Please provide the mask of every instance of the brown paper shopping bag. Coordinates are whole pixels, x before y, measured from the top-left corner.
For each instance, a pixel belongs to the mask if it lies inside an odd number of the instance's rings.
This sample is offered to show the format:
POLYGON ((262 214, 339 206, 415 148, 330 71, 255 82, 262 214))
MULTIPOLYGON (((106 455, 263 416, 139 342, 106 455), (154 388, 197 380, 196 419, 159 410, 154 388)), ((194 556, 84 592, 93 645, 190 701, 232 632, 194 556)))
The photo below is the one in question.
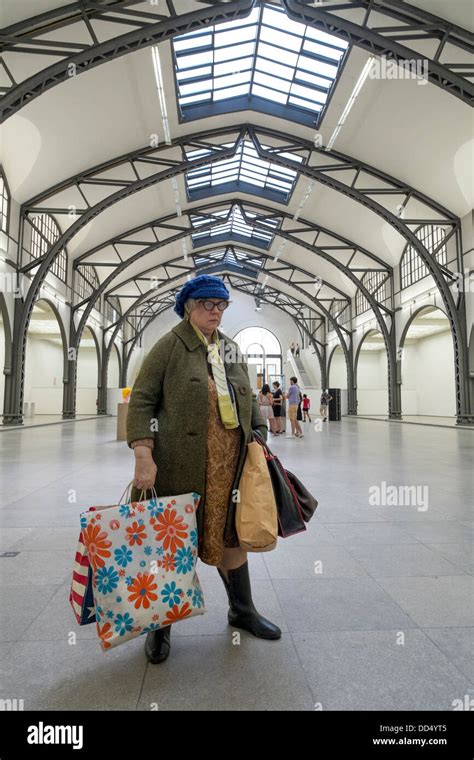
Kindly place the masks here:
POLYGON ((247 446, 246 457, 239 485, 239 500, 236 507, 236 529, 240 544, 246 551, 255 552, 270 551, 276 547, 278 531, 277 509, 270 476, 263 449, 259 443, 252 441, 247 446))

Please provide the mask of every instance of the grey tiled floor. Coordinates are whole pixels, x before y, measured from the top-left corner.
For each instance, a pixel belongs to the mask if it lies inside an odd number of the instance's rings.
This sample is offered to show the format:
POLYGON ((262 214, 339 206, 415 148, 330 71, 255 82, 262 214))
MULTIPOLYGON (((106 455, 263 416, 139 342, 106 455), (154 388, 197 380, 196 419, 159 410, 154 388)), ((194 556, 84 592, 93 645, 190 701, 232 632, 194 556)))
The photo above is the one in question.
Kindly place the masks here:
POLYGON ((271 443, 289 469, 296 472, 320 501, 317 513, 305 533, 279 543, 274 553, 249 555, 254 598, 259 610, 282 627, 280 641, 261 641, 242 631, 237 644, 226 618, 226 594, 215 568, 198 563, 208 613, 173 627, 171 656, 162 666, 147 665, 141 638, 103 654, 96 639, 95 626, 77 627, 68 603, 69 581, 78 532, 78 513, 93 504, 110 504, 119 498, 133 471, 133 457, 126 445, 115 441, 115 419, 102 418, 70 424, 6 431, 0 436, 0 551, 20 552, 13 558, 0 558, 0 697, 24 699, 26 709, 84 709, 337 710, 450 710, 454 700, 474 695, 474 650, 472 464, 473 432, 345 418, 341 423, 328 423, 320 433, 307 424, 303 440, 278 439, 271 443), (428 508, 370 504, 368 488, 384 481, 388 485, 428 486, 428 508))

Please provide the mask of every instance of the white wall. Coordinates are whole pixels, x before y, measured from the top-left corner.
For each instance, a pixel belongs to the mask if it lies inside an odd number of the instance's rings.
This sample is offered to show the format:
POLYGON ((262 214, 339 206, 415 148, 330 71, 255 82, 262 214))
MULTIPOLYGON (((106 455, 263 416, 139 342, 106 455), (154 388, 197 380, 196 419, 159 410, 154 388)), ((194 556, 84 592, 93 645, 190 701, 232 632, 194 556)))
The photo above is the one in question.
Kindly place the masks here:
POLYGON ((387 366, 387 358, 385 350, 378 351, 370 350, 364 351, 362 347, 359 356, 357 374, 357 395, 358 405, 357 410, 359 414, 367 414, 384 415, 388 414, 387 366))
POLYGON ((108 389, 120 388, 119 387, 120 372, 119 365, 119 361, 116 349, 112 347, 110 354, 108 366, 108 370, 107 385, 108 389))
POLYGON ((128 366, 127 379, 127 384, 130 388, 135 381, 144 358, 146 354, 149 349, 145 350, 143 346, 141 347, 137 346, 133 351, 130 358, 128 366))
POLYGON ((63 352, 61 344, 44 338, 44 336, 36 337, 34 333, 28 333, 27 339, 26 356, 24 402, 35 402, 35 414, 61 414, 63 399, 63 352))
POLYGON ((450 332, 445 332, 425 337, 412 344, 404 346, 402 360, 402 409, 404 414, 410 414, 442 416, 454 416, 456 412, 455 403, 454 356, 452 337, 450 332))
POLYGON ((95 414, 97 411, 97 404, 96 404, 98 393, 97 385, 98 381, 98 366, 96 348, 90 347, 80 346, 78 353, 77 370, 77 386, 76 409, 76 414, 95 414))
POLYGON ((339 347, 334 350, 332 356, 329 370, 328 383, 328 387, 335 388, 347 389, 347 367, 343 349, 339 347))

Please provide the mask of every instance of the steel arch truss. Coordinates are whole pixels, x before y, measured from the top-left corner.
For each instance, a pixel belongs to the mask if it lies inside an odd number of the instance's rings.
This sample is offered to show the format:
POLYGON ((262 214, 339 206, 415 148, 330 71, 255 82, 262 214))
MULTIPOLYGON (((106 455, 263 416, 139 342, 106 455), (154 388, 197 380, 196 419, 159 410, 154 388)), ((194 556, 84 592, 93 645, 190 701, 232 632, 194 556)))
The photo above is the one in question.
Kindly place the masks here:
MULTIPOLYGON (((221 267, 220 272, 224 272, 223 279, 234 289, 258 299, 281 310, 293 319, 297 320, 313 346, 318 357, 323 379, 325 371, 324 361, 323 357, 325 346, 316 337, 318 330, 324 327, 324 317, 314 314, 310 308, 296 299, 286 294, 282 298, 282 293, 274 288, 266 288, 264 294, 255 283, 249 282, 241 275, 237 275, 227 272, 225 267, 221 267)), ((123 344, 127 346, 126 357, 127 367, 132 352, 136 344, 147 327, 163 313, 174 306, 176 294, 180 288, 172 288, 172 289, 145 302, 145 308, 140 312, 141 322, 135 334, 123 344)), ((106 350, 108 355, 116 335, 114 331, 114 337, 110 340, 106 350)), ((209 273, 209 267, 200 268, 209 273)), ((120 329, 120 323, 117 323, 116 328, 120 329)), ((105 409, 101 408, 101 413, 105 413, 105 409)))
MULTIPOLYGON (((195 270, 205 267, 207 271, 219 271, 226 270, 245 276, 258 282, 259 291, 263 294, 266 290, 265 279, 276 277, 287 284, 300 290, 307 297, 315 300, 316 304, 323 305, 331 322, 337 322, 331 311, 334 304, 350 305, 350 298, 338 288, 328 283, 322 279, 318 280, 316 289, 314 275, 302 268, 282 260, 281 267, 267 269, 267 265, 271 262, 271 253, 258 251, 228 244, 224 246, 196 251, 189 256, 189 261, 185 262, 182 257, 172 259, 159 265, 154 265, 136 275, 131 277, 105 292, 104 299, 120 298, 132 303, 155 289, 170 281, 176 276, 184 276, 195 270), (263 282, 257 278, 265 275, 263 282)), ((106 327, 106 332, 116 326, 120 320, 106 327)), ((340 324, 340 329, 350 336, 350 331, 340 324)))
MULTIPOLYGON (((467 390, 468 373, 463 338, 462 314, 464 293, 459 294, 456 305, 447 281, 454 274, 442 269, 413 231, 423 223, 439 224, 449 228, 447 239, 453 238, 460 262, 459 220, 443 207, 415 189, 362 162, 337 152, 314 147, 310 142, 293 138, 278 131, 246 125, 200 133, 154 148, 148 147, 107 162, 75 176, 38 195, 22 207, 20 216, 24 219, 28 214, 43 212, 70 218, 71 205, 77 209, 77 218, 42 258, 27 264, 24 268, 37 270, 24 304, 17 304, 16 328, 16 382, 11 394, 10 409, 6 417, 7 421, 21 419, 26 332, 32 308, 46 274, 59 251, 88 223, 108 208, 134 194, 163 181, 172 180, 193 168, 216 162, 235 155, 239 141, 246 135, 250 135, 260 157, 277 165, 290 168, 313 183, 319 183, 348 197, 376 214, 393 227, 414 249, 425 263, 439 290, 451 323, 455 348, 458 421, 467 420, 470 406, 467 390), (191 161, 181 159, 187 143, 195 145, 197 141, 210 147, 204 157, 191 161), (298 145, 301 151, 310 150, 309 161, 293 161, 284 153, 298 145), (89 183, 102 193, 101 200, 94 203, 86 197, 89 183), (219 142, 219 135, 228 142, 228 134, 236 135, 233 147, 223 149, 219 142), (269 141, 273 144, 271 152, 261 147, 269 141), (130 179, 124 179, 124 167, 130 169, 130 179), (78 205, 81 198, 85 207, 78 205)), ((332 247, 339 259, 325 257, 330 260, 360 288, 382 322, 379 309, 385 310, 364 289, 356 274, 358 268, 363 272, 370 268, 390 270, 387 264, 367 251, 359 251, 365 257, 361 267, 357 267, 357 246, 351 241, 339 238, 332 247)), ((286 219, 276 232, 303 248, 323 250, 317 234, 323 230, 307 220, 301 221, 301 208, 292 215, 271 209, 272 216, 286 219)), ((190 227, 172 222, 165 234, 167 242, 190 234, 190 227)), ((114 275, 124 270, 128 263, 117 253, 114 275)), ((395 400, 392 411, 395 415, 400 404, 395 400)), ((394 367, 396 350, 393 346, 391 361, 394 367)), ((149 244, 158 247, 156 237, 152 237, 149 244)), ((325 230, 332 238, 335 233, 325 230)))
MULTIPOLYGON (((314 311, 314 307, 301 299, 311 300, 306 292, 294 285, 295 295, 283 292, 271 286, 266 286, 263 290, 260 283, 255 282, 248 270, 245 274, 229 272, 229 267, 225 264, 209 267, 201 264, 196 273, 207 272, 215 272, 224 273, 224 280, 227 279, 231 287, 282 310, 304 331, 315 350, 320 366, 322 385, 326 383, 327 371, 326 344, 317 339, 317 333, 321 328, 325 332, 324 316, 331 322, 338 337, 345 356, 348 380, 349 414, 356 414, 356 402, 353 375, 353 358, 352 335, 348 330, 345 337, 340 326, 323 303, 314 298, 314 306, 322 310, 324 317, 314 311)), ((103 391, 99 393, 99 413, 106 413, 107 398, 106 394, 108 361, 112 347, 124 321, 134 312, 139 319, 135 333, 125 344, 131 344, 124 355, 123 365, 127 367, 132 352, 142 333, 157 316, 173 306, 175 295, 182 283, 184 274, 175 276, 172 280, 162 283, 168 289, 157 294, 150 290, 133 302, 117 323, 108 328, 113 330, 107 345, 104 344, 103 374, 101 384, 103 391), (138 306, 144 306, 138 314, 138 306), (180 281, 179 286, 175 287, 176 281, 180 281)), ((273 274, 275 281, 285 284, 285 280, 273 274)))
POLYGON ((220 0, 202 3, 206 7, 178 14, 175 5, 186 9, 186 0, 163 0, 158 4, 148 4, 147 10, 136 10, 132 6, 146 4, 141 0, 106 0, 100 3, 93 0, 82 0, 48 11, 0 30, 0 40, 3 57, 0 65, 3 71, 3 78, 11 84, 0 89, 4 96, 0 99, 0 123, 47 90, 99 65, 134 51, 156 44, 172 37, 212 25, 245 18, 252 10, 255 0, 220 0), (16 58, 20 55, 30 55, 38 67, 36 73, 18 82, 16 78, 16 58), (50 40, 51 32, 65 27, 77 27, 77 38, 86 42, 70 42, 70 34, 64 34, 65 39, 50 40), (56 60, 53 64, 44 68, 44 55, 56 60))
MULTIPOLYGON (((4 93, 0 101, 0 123, 44 92, 76 75, 128 53, 190 31, 222 22, 244 18, 250 14, 255 0, 214 1, 198 0, 207 7, 179 14, 174 6, 186 7, 185 0, 166 0, 154 10, 150 4, 145 11, 132 8, 144 0, 105 0, 99 4, 91 0, 82 0, 35 16, 2 29, 0 41, 4 57, 1 61, 3 79, 9 83, 0 89, 4 93), (15 73, 15 57, 22 54, 38 60, 37 72, 18 82, 15 73), (49 40, 50 32, 77 25, 79 39, 89 41, 49 40), (42 68, 44 55, 57 60, 53 65, 42 68), (121 26, 129 31, 111 37, 121 26)), ((375 54, 389 56, 398 61, 426 59, 402 43, 410 40, 436 43, 436 48, 428 62, 430 81, 452 94, 471 104, 474 100, 472 59, 473 37, 471 33, 436 16, 399 0, 358 0, 331 5, 331 13, 297 0, 281 0, 289 17, 343 38, 375 54), (342 10, 360 8, 364 16, 361 24, 355 24, 338 15, 342 10), (378 19, 387 16, 387 26, 380 26, 378 19), (398 20, 400 25, 393 25, 392 19, 398 20), (448 57, 454 53, 455 62, 448 57)))
POLYGON ((337 36, 375 55, 390 58, 402 65, 409 61, 420 62, 422 72, 426 61, 429 81, 470 105, 474 105, 474 66, 472 58, 474 51, 474 36, 471 32, 401 0, 356 0, 352 2, 342 2, 329 6, 330 13, 320 3, 304 2, 296 0, 282 0, 289 18, 337 36), (428 42, 433 48, 432 56, 421 54, 404 44, 410 41, 420 41, 424 47, 428 42), (359 9, 364 20, 359 25, 338 14, 359 9), (385 25, 380 24, 384 15, 388 19, 385 25), (393 24, 395 18, 400 24, 393 24))

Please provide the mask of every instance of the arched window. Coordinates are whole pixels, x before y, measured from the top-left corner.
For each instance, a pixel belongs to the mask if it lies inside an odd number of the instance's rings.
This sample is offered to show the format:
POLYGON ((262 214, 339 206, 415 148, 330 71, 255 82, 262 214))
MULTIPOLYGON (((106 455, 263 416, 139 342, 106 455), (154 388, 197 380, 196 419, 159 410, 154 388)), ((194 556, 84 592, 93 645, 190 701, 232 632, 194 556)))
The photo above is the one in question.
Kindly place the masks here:
MULTIPOLYGON (((379 303, 384 303, 388 297, 388 292, 387 284, 390 277, 385 270, 364 273, 360 281, 364 286, 379 303)), ((356 316, 360 315, 371 308, 369 302, 361 290, 358 288, 355 298, 355 312, 356 316)))
POLYGON ((105 300, 105 316, 108 321, 114 324, 118 321, 121 315, 121 308, 119 298, 113 295, 110 299, 105 300))
MULTIPOLYGON (((61 234, 59 227, 53 217, 48 214, 40 214, 28 218, 28 222, 31 226, 30 256, 34 258, 40 258, 46 254, 53 244, 57 241, 61 234)), ((67 279, 67 254, 64 247, 57 255, 50 268, 50 272, 52 273, 62 281, 66 283, 67 279)))
MULTIPOLYGON (((407 288, 430 274, 428 268, 412 245, 408 244, 403 254, 400 264, 400 273, 401 289, 407 288)), ((446 232, 443 228, 431 224, 420 227, 415 233, 417 237, 439 264, 443 265, 447 265, 447 246, 445 242, 446 232)))
POLYGON ((84 265, 79 268, 76 271, 75 292, 79 295, 80 301, 89 299, 93 292, 98 289, 100 284, 95 268, 91 265, 84 265))
POLYGON ((277 379, 281 382, 282 372, 282 353, 280 343, 274 334, 268 329, 261 327, 250 327, 244 329, 237 333, 234 339, 245 357, 249 365, 255 365, 257 372, 257 386, 261 387, 263 383, 270 383, 277 379))
POLYGON ((331 316, 335 319, 338 324, 344 324, 348 322, 350 318, 350 305, 347 301, 340 299, 334 299, 331 303, 329 309, 331 316))
POLYGON ((10 198, 9 190, 3 170, 0 169, 0 231, 8 234, 9 224, 10 198))

